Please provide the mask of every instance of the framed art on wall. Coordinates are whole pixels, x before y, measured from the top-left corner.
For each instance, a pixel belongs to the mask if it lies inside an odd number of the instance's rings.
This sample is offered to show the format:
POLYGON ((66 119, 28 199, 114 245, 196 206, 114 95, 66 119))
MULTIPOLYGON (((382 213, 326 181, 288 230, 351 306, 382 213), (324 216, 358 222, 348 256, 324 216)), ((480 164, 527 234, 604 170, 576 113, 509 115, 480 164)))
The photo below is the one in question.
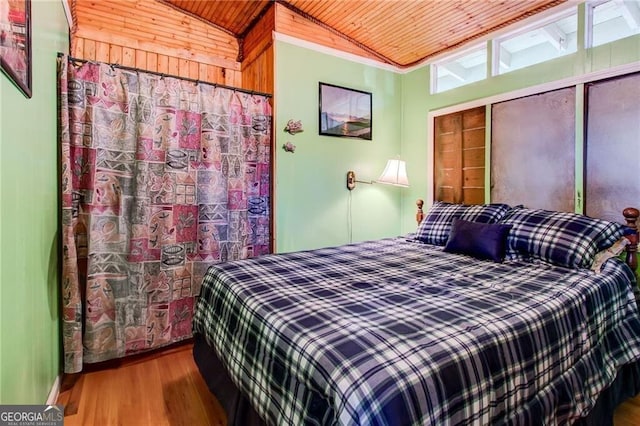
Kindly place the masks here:
POLYGON ((31 27, 31 0, 1 0, 0 5, 0 68, 28 99, 32 96, 31 27))
POLYGON ((319 87, 319 134, 322 135, 372 140, 372 97, 371 93, 320 82, 319 87))

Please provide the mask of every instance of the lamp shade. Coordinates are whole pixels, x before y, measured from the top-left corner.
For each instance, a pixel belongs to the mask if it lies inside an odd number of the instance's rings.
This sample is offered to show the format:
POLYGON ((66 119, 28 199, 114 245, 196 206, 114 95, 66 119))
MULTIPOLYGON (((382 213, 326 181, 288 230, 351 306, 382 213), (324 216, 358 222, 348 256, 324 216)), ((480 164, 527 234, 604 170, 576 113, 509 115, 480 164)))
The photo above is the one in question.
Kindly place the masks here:
POLYGON ((376 182, 386 184, 402 187, 408 187, 409 183, 406 172, 406 162, 398 159, 390 159, 387 163, 385 168, 383 172, 376 182))

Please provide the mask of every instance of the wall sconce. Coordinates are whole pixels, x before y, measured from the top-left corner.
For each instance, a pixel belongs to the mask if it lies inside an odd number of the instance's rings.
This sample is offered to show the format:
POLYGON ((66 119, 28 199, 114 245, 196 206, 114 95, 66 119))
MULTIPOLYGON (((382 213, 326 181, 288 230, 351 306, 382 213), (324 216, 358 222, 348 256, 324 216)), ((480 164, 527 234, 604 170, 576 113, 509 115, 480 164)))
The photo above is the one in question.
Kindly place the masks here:
POLYGON ((379 183, 402 187, 409 187, 409 183, 406 171, 406 162, 398 159, 389 159, 384 170, 380 176, 376 181, 365 181, 357 180, 354 171, 348 171, 347 174, 346 183, 347 189, 351 191, 355 188, 357 182, 368 184, 379 183))

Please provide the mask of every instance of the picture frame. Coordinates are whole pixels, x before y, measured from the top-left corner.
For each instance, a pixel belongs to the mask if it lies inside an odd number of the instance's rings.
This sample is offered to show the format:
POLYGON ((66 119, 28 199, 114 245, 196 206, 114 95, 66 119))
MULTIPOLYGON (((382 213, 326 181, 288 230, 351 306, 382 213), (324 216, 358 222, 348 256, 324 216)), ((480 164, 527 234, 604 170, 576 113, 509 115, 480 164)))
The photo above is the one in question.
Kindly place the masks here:
POLYGON ((372 93, 321 82, 319 82, 319 135, 353 138, 368 140, 372 140, 372 93))
POLYGON ((31 98, 32 94, 32 48, 31 25, 31 0, 9 0, 0 2, 0 67, 2 71, 17 87, 27 98, 31 98))

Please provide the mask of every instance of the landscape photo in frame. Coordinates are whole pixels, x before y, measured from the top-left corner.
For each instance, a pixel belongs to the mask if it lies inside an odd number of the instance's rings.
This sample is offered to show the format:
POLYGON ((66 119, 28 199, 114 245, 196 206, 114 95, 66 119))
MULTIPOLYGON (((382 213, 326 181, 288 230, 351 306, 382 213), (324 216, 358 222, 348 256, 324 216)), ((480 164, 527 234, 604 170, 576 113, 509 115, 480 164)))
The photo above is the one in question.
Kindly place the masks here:
POLYGON ((372 140, 372 94, 368 92, 347 88, 325 83, 319 83, 319 134, 322 135, 363 139, 372 140))
POLYGON ((26 97, 30 98, 32 94, 31 29, 31 0, 2 0, 0 4, 0 67, 5 75, 11 80, 26 97))

